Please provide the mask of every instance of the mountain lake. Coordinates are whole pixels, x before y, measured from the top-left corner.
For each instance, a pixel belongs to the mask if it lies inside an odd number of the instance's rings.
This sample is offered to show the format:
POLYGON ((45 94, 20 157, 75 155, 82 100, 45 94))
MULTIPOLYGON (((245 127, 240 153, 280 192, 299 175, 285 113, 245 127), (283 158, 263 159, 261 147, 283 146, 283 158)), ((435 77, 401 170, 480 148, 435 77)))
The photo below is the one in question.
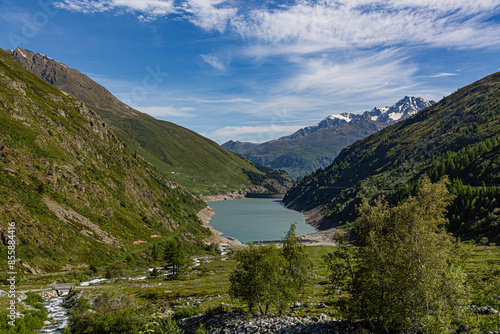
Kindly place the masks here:
POLYGON ((271 199, 246 198, 241 199, 211 202, 207 204, 216 211, 210 221, 210 225, 217 230, 223 233, 223 237, 232 237, 237 239, 244 244, 250 241, 280 241, 281 239, 289 229, 292 222, 297 222, 296 235, 298 236, 316 231, 313 227, 305 223, 306 218, 302 213, 285 208, 279 199, 271 199))

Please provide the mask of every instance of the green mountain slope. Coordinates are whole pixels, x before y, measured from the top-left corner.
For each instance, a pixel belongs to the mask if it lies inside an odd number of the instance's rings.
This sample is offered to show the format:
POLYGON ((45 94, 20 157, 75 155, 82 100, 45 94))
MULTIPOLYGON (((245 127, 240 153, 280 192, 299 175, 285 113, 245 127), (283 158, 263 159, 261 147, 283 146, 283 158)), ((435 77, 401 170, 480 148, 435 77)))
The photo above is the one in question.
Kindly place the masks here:
POLYGON ((139 243, 151 241, 153 235, 164 237, 176 236, 187 241, 196 241, 210 234, 202 225, 196 215, 206 204, 179 185, 169 180, 153 166, 140 157, 134 157, 97 114, 73 97, 48 84, 29 72, 10 55, 0 49, 0 259, 2 266, 7 259, 8 222, 16 222, 17 257, 33 267, 46 271, 59 270, 67 264, 76 266, 93 262, 110 262, 139 243))
POLYGON ((82 73, 46 56, 18 48, 9 51, 24 67, 52 85, 69 93, 85 103, 88 107, 98 113, 132 152, 142 156, 164 173, 196 194, 210 194, 252 188, 256 191, 275 191, 277 187, 280 192, 284 192, 292 184, 286 172, 277 173, 269 168, 261 168, 244 157, 228 151, 212 141, 194 132, 170 122, 162 121, 140 112, 121 102, 102 86, 98 84, 82 73), (254 174, 259 177, 248 177, 254 174))
POLYGON ((498 144, 500 132, 500 73, 496 73, 459 90, 455 93, 408 119, 388 127, 344 149, 331 165, 312 174, 297 182, 284 199, 286 206, 300 210, 323 208, 330 220, 330 224, 325 223, 324 227, 352 221, 355 217, 355 206, 363 197, 371 198, 386 194, 392 202, 414 193, 416 180, 427 175, 435 180, 446 173, 454 180, 452 186, 457 197, 450 209, 451 230, 466 237, 486 236, 500 242, 499 214, 500 202, 499 179, 500 158, 498 144), (460 201, 468 202, 468 207, 460 212, 460 201))

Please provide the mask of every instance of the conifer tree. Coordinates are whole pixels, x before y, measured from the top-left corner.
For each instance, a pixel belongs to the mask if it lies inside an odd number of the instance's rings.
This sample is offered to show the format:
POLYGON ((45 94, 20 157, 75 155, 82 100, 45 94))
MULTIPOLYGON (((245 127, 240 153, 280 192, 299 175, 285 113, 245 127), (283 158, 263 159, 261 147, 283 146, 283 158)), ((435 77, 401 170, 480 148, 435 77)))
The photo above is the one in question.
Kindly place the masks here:
POLYGON ((178 278, 184 268, 188 265, 189 261, 187 254, 182 244, 175 240, 168 240, 164 245, 164 260, 166 261, 165 270, 171 269, 173 278, 178 278))

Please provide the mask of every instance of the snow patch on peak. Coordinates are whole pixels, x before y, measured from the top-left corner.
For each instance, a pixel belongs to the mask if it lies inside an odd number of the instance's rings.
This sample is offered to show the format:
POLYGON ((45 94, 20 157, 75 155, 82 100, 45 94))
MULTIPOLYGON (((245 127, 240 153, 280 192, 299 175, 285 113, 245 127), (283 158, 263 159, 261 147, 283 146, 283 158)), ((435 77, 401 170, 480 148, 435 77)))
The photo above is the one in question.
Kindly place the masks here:
POLYGON ((397 113, 393 112, 389 114, 388 117, 393 120, 396 121, 400 119, 401 119, 401 117, 405 114, 403 113, 397 113))
POLYGON ((16 50, 25 58, 27 58, 27 56, 23 53, 22 49, 18 47, 16 50))
POLYGON ((326 118, 331 120, 338 119, 343 120, 347 122, 350 122, 352 120, 351 115, 347 113, 342 113, 344 114, 336 115, 330 115, 326 118))

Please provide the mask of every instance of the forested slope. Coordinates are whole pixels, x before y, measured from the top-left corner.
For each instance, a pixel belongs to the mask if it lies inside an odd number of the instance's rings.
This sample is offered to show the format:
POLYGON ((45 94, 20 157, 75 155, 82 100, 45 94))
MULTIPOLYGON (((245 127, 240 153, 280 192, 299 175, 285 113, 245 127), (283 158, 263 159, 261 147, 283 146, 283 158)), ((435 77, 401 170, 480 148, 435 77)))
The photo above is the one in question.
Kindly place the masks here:
POLYGON ((412 117, 388 127, 344 149, 331 165, 299 180, 288 193, 284 200, 287 206, 300 210, 323 208, 333 224, 349 222, 355 220, 355 207, 363 197, 374 198, 384 195, 395 202, 416 192, 416 181, 424 176, 430 176, 434 181, 447 174, 452 180, 451 188, 456 197, 449 214, 451 219, 450 230, 465 237, 488 237, 499 242, 499 223, 500 193, 498 189, 500 161, 498 142, 500 134, 500 73, 496 73, 461 89, 412 117), (464 210, 460 203, 469 203, 464 210), (458 214, 459 207, 463 212, 458 214))

